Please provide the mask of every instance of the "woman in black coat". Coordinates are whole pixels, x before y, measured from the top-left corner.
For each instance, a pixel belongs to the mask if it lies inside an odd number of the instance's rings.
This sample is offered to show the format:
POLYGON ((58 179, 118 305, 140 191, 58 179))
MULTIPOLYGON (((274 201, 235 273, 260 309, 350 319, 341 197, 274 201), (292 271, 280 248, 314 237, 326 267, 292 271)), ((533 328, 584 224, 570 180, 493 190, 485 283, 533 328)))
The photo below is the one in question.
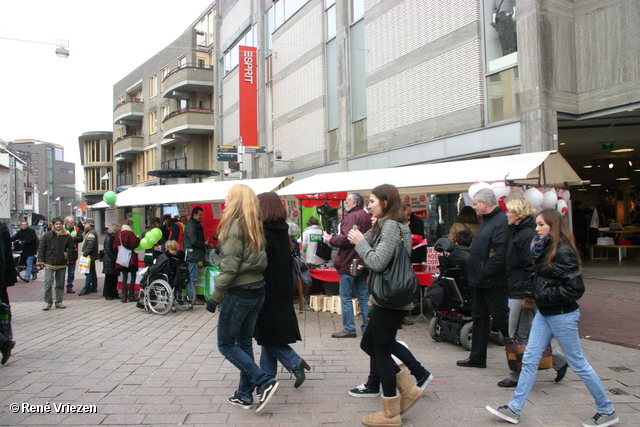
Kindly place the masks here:
POLYGON ((292 298, 293 280, 291 265, 292 244, 288 232, 288 225, 285 221, 286 217, 286 211, 277 194, 273 192, 258 195, 266 242, 266 250, 268 262, 266 269, 263 273, 265 280, 265 300, 258 316, 254 335, 258 344, 262 346, 262 352, 260 362, 261 369, 269 375, 275 376, 278 360, 289 371, 296 376, 295 388, 299 387, 305 380, 305 371, 311 368, 289 345, 301 339, 300 332, 292 298))
POLYGON ((103 292, 103 296, 107 300, 113 300, 119 298, 117 287, 118 282, 119 272, 116 268, 117 250, 113 248, 114 241, 120 229, 120 225, 116 223, 111 225, 107 230, 107 234, 104 240, 103 248, 105 253, 102 263, 103 263, 103 274, 105 274, 105 278, 103 292))

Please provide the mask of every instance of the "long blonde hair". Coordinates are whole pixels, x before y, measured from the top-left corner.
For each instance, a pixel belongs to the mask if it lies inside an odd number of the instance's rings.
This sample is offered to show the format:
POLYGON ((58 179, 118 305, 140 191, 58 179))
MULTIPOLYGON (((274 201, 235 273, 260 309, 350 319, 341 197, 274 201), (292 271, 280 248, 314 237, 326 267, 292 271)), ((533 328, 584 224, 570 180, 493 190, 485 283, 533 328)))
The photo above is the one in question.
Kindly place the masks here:
POLYGON ((248 186, 241 184, 236 184, 231 187, 228 192, 229 202, 225 207, 219 227, 218 240, 223 243, 229 231, 229 226, 235 221, 239 221, 239 226, 245 229, 249 239, 249 247, 253 253, 261 250, 264 240, 264 234, 262 226, 259 216, 259 201, 253 190, 248 186))

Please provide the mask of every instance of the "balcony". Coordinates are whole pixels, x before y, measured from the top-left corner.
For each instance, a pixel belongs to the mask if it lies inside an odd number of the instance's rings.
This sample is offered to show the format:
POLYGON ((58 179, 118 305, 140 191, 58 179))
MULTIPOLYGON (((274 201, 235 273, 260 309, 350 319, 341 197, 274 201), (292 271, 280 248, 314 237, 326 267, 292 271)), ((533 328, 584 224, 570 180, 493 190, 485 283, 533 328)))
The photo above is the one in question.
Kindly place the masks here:
POLYGON ((24 182, 24 188, 28 188, 32 189, 33 187, 33 182, 24 182))
MULTIPOLYGON (((163 121, 163 138, 170 140, 179 139, 181 138, 175 134, 188 135, 208 135, 213 133, 214 129, 214 119, 213 110, 209 109, 202 109, 190 107, 184 109, 175 111, 166 116, 163 121)), ((161 144, 165 145, 165 141, 161 144)))
POLYGON ((116 106, 114 110, 114 124, 127 124, 125 122, 129 122, 133 121, 136 122, 142 121, 144 113, 143 112, 143 101, 137 98, 133 98, 120 103, 116 106))
POLYGON ((119 138, 114 141, 114 156, 125 154, 134 154, 143 151, 144 145, 144 140, 142 136, 132 135, 126 135, 119 138))
POLYGON ((132 173, 121 173, 116 175, 116 186, 118 187, 128 185, 132 185, 133 183, 132 173))
POLYGON ((201 93, 205 93, 213 91, 213 67, 199 67, 194 64, 187 64, 170 71, 163 81, 163 98, 189 98, 185 94, 196 92, 201 93))
POLYGON ((163 161, 161 164, 161 170, 176 170, 187 169, 187 159, 187 157, 180 158, 163 161))

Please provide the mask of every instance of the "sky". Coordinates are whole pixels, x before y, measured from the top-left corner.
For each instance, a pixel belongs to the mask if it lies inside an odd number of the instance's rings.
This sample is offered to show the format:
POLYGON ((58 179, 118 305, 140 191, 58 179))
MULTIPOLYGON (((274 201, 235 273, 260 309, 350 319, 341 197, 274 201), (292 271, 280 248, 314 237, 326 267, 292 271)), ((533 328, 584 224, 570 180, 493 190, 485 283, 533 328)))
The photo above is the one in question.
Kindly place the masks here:
POLYGON ((0 16, 0 139, 7 141, 32 138, 65 146, 64 160, 76 163, 76 189, 85 189, 77 139, 82 133, 92 131, 113 131, 113 85, 180 36, 201 15, 213 0, 156 0, 150 1, 128 0, 113 0, 97 2, 84 0, 33 0, 29 1, 0 1, 0 16), (70 55, 66 59, 55 56, 56 43, 62 40, 66 41, 70 55), (29 40, 35 43, 7 39, 29 40))

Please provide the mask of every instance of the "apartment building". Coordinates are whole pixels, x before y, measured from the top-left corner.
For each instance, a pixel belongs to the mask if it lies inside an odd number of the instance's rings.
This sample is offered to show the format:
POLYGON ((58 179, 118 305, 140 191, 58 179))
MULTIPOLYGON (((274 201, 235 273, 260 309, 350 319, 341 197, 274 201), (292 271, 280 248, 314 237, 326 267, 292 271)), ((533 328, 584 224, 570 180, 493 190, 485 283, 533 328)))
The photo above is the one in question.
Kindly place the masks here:
MULTIPOLYGON (((23 139, 9 142, 8 149, 24 162, 24 170, 29 172, 23 180, 23 185, 26 190, 24 204, 32 207, 35 212, 49 219, 58 216, 65 216, 71 214, 75 200, 76 179, 74 163, 64 161, 64 146, 32 139, 23 139)), ((30 211, 26 207, 23 211, 30 211)))
POLYGON ((84 169, 84 180, 85 186, 84 203, 88 205, 96 203, 102 200, 104 193, 108 191, 113 191, 115 178, 113 172, 113 134, 109 131, 93 131, 83 133, 79 138, 79 148, 81 159, 81 163, 84 169))
POLYGON ((114 85, 113 102, 114 107, 113 152, 115 160, 115 176, 114 189, 123 189, 133 185, 154 185, 177 182, 194 182, 211 175, 216 166, 213 157, 214 113, 212 99, 214 85, 212 59, 214 9, 212 5, 177 39, 114 85))

